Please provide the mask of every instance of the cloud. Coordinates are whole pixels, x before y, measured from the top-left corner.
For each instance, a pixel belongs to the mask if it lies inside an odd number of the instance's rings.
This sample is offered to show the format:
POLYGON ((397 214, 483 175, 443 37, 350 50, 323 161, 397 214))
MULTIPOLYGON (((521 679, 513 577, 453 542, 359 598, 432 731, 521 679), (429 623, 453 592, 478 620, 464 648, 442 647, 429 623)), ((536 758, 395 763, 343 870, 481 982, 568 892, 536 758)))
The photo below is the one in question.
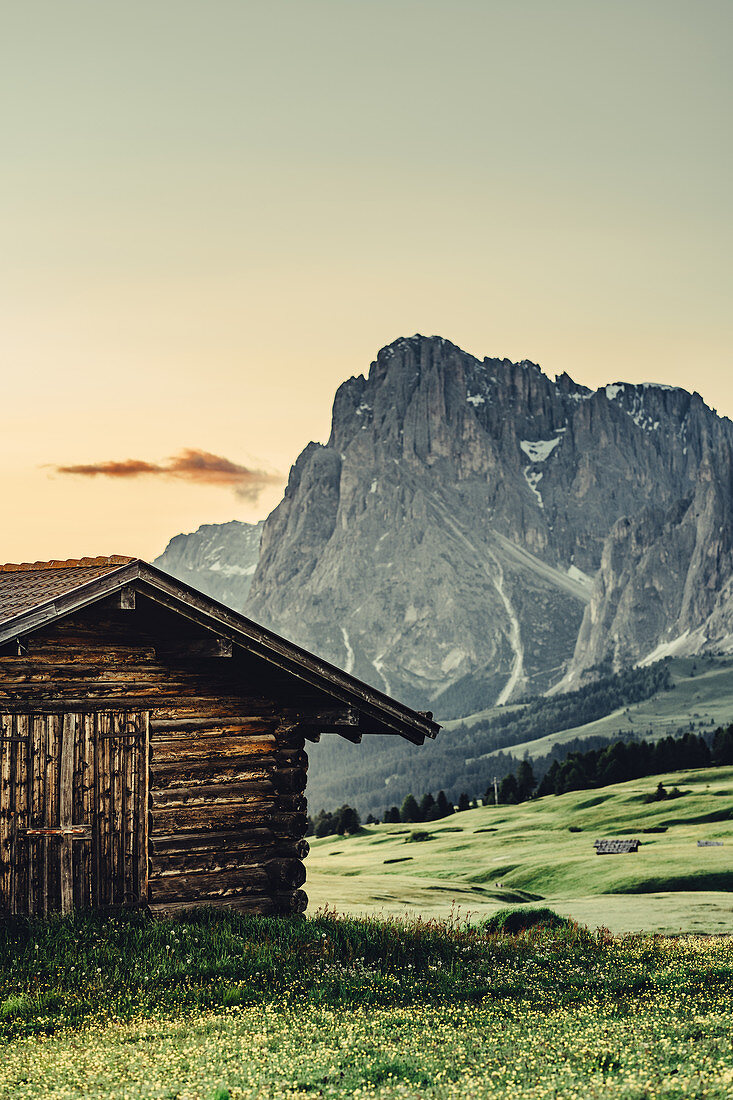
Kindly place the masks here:
POLYGON ((254 503, 265 488, 283 482, 280 475, 240 465, 224 457, 192 448, 187 448, 162 463, 153 463, 143 460, 133 459, 54 467, 57 473, 87 477, 107 477, 120 479, 156 476, 169 477, 201 484, 229 487, 242 499, 254 503))

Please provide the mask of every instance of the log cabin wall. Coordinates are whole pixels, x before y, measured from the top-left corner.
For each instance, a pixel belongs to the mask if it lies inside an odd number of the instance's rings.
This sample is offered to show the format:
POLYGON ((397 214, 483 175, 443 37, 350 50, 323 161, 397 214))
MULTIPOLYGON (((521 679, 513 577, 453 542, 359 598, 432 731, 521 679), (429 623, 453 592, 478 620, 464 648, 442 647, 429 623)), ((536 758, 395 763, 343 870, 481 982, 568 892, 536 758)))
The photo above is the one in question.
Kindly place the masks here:
MULTIPOLYGON (((235 646, 228 648, 207 632, 138 595, 136 607, 122 608, 119 597, 107 599, 25 637, 20 650, 0 652, 0 712, 23 724, 33 716, 60 716, 45 721, 54 730, 71 713, 84 730, 100 728, 115 715, 149 729, 149 764, 147 897, 123 900, 149 904, 156 912, 171 912, 202 904, 234 906, 256 914, 297 913, 305 908, 303 857, 307 854, 305 784, 308 763, 302 726, 334 702, 322 693, 235 646)), ((100 798, 115 796, 115 756, 108 753, 100 798)), ((51 765, 46 782, 59 786, 61 762, 51 765)), ((82 899, 83 889, 76 884, 74 898, 82 899)), ((108 897, 101 885, 97 896, 108 897)), ((8 850, 0 858, 8 864, 8 850)))

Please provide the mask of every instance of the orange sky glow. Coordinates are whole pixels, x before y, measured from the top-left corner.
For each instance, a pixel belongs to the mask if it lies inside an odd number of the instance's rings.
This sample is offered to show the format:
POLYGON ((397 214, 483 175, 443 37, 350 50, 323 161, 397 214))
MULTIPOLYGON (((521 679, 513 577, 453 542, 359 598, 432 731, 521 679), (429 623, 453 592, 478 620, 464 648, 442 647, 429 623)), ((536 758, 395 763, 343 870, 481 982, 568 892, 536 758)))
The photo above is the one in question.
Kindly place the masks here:
POLYGON ((0 30, 4 226, 0 254, 0 364, 4 413, 0 435, 1 560, 14 561, 116 553, 155 557, 173 535, 204 523, 260 519, 278 502, 289 467, 309 440, 327 438, 333 394, 345 377, 366 371, 380 347, 401 335, 439 334, 477 355, 527 358, 593 387, 612 381, 657 381, 697 390, 721 413, 733 416, 731 353, 731 69, 728 56, 733 8, 716 0, 597 4, 579 0, 508 5, 494 0, 266 0, 163 0, 111 6, 92 0, 26 0, 6 8, 0 30), (142 463, 135 476, 112 476, 107 463, 142 463))

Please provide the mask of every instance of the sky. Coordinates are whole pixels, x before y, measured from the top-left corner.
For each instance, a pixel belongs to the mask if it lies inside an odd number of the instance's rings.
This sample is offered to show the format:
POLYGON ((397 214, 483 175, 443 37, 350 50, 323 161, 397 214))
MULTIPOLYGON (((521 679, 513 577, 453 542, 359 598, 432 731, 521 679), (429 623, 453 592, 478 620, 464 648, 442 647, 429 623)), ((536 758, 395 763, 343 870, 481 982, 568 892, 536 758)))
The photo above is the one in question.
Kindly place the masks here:
POLYGON ((308 441, 327 439, 334 391, 344 379, 367 371, 379 348, 400 336, 439 334, 476 355, 527 359, 593 387, 612 381, 656 381, 698 390, 717 411, 733 417, 731 287, 733 162, 731 140, 733 4, 663 0, 256 0, 0 0, 0 408, 0 560, 17 561, 118 553, 154 558, 174 535, 206 523, 260 519, 278 503, 289 467, 308 441))

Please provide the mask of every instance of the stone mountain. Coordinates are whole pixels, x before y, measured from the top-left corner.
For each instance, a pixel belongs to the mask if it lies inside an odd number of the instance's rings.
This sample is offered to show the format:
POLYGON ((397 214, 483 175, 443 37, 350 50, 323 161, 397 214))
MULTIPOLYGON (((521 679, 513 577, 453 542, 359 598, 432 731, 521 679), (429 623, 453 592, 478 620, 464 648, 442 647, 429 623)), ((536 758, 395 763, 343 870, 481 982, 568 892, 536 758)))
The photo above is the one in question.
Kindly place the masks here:
POLYGON ((258 559, 263 523, 249 524, 237 521, 222 524, 204 525, 191 534, 179 534, 171 540, 165 550, 153 563, 176 578, 202 591, 220 602, 241 610, 248 596, 258 559))
POLYGON ((590 666, 644 659, 661 644, 684 635, 705 646, 709 623, 714 623, 716 644, 728 644, 731 618, 731 422, 716 415, 697 394, 665 386, 613 383, 592 392, 563 374, 552 380, 531 362, 475 358, 442 338, 415 336, 382 348, 366 377, 350 378, 336 393, 329 442, 309 445, 294 464, 283 500, 265 522, 259 559, 246 608, 249 615, 404 701, 447 719, 586 677, 590 666))

